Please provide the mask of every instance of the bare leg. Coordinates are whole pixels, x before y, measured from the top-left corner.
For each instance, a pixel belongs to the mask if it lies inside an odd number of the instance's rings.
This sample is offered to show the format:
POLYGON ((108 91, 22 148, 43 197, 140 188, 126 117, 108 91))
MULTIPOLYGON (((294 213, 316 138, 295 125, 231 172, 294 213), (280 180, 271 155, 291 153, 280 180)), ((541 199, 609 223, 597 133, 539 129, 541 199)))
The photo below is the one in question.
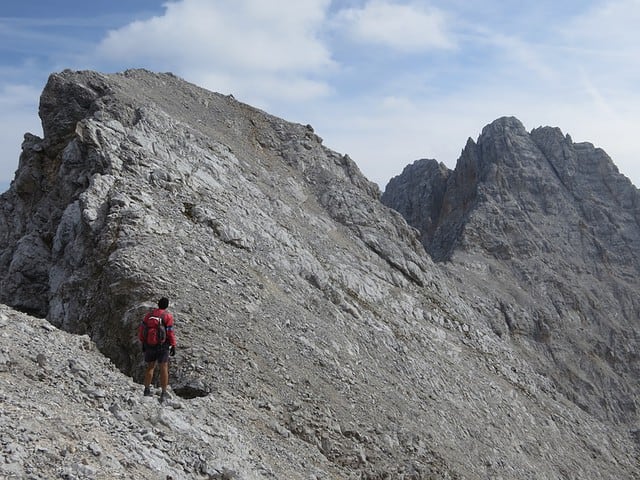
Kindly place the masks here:
POLYGON ((150 362, 147 364, 145 373, 144 378, 144 385, 145 387, 149 387, 153 379, 154 370, 155 368, 156 362, 154 361, 155 362, 150 362))
POLYGON ((169 367, 168 369, 169 363, 167 362, 163 362, 165 363, 160 363, 160 382, 162 390, 162 392, 166 392, 167 386, 168 386, 169 374, 169 367))

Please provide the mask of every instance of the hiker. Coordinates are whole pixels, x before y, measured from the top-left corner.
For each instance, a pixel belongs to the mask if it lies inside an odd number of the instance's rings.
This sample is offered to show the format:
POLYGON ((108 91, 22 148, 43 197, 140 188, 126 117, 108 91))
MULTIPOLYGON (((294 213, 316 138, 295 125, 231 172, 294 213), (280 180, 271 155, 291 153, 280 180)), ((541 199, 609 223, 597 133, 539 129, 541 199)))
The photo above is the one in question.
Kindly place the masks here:
POLYGON ((172 314, 167 310, 169 303, 168 298, 162 297, 158 302, 158 307, 148 312, 140 324, 138 331, 138 337, 142 344, 146 366, 144 378, 144 396, 152 395, 150 387, 153 378, 156 362, 160 364, 160 381, 161 389, 160 402, 164 402, 167 397, 167 390, 169 378, 169 356, 175 356, 176 339, 173 327, 174 321, 172 314))

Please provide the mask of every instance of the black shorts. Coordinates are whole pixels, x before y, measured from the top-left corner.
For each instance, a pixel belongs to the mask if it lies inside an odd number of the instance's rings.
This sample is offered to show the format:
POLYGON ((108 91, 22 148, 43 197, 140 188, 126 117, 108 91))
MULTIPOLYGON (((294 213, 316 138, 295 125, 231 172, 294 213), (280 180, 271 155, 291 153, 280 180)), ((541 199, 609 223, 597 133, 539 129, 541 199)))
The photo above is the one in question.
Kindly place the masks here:
POLYGON ((144 359, 146 363, 156 362, 161 363, 167 363, 169 360, 170 347, 168 344, 153 346, 145 346, 144 359))

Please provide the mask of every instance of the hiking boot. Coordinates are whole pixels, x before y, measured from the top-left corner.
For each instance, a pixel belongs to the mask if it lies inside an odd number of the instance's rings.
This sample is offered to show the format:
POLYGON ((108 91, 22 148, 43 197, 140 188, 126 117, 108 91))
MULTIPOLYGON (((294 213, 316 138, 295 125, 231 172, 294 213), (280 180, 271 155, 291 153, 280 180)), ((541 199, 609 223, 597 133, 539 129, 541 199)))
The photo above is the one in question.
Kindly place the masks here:
POLYGON ((147 386, 146 388, 145 386, 144 392, 144 396, 151 396, 152 394, 152 393, 149 386, 147 386))
POLYGON ((160 397, 159 399, 160 403, 164 403, 169 397, 168 393, 166 391, 162 391, 164 392, 161 392, 160 397))

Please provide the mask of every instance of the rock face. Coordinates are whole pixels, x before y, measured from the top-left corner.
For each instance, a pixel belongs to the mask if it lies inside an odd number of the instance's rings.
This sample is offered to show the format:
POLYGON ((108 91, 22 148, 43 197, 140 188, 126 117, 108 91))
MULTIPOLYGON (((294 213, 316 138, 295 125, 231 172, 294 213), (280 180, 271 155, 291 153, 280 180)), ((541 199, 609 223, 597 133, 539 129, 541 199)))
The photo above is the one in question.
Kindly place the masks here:
POLYGON ((436 261, 449 260, 448 267, 466 278, 470 286, 474 277, 479 292, 500 304, 501 314, 493 323, 495 332, 521 344, 531 362, 584 410, 602 419, 637 426, 640 367, 638 352, 640 347, 638 281, 640 270, 640 192, 622 175, 604 152, 587 143, 574 143, 557 128, 543 127, 528 133, 516 118, 502 118, 487 126, 476 142, 469 140, 454 171, 443 174, 434 162, 417 161, 389 183, 382 198, 383 202, 401 212, 408 222, 420 230, 422 243, 436 261))
MULTIPOLYGON (((433 263, 416 231, 397 213, 380 203, 378 188, 363 177, 352 160, 325 147, 310 126, 295 125, 168 75, 138 70, 111 75, 67 71, 52 75, 40 99, 44 138, 26 135, 16 179, 0 200, 0 301, 10 306, 0 309, 0 378, 3 398, 1 475, 18 478, 241 478, 334 479, 634 478, 639 475, 634 395, 638 393, 633 351, 615 350, 616 360, 598 364, 612 390, 628 393, 627 407, 614 407, 600 385, 588 390, 590 379, 576 375, 565 382, 550 357, 562 353, 567 362, 577 361, 577 337, 556 340, 565 352, 517 334, 530 319, 542 320, 528 310, 531 297, 504 301, 516 289, 499 274, 483 287, 494 295, 478 294, 485 256, 465 257, 458 267, 433 263), (134 333, 143 313, 161 295, 169 296, 176 321, 178 352, 171 364, 172 403, 164 408, 140 394, 141 354, 134 333), (606 415, 587 408, 598 398, 606 415), (506 317, 519 328, 500 329, 506 317), (79 428, 90 430, 88 437, 71 433, 79 428), (47 464, 35 458, 38 452, 49 455, 47 464)), ((421 227, 438 237, 442 209, 454 210, 461 221, 456 238, 461 246, 473 208, 458 204, 449 187, 457 175, 425 162, 434 184, 424 180, 422 198, 442 202, 427 208, 421 227)), ((460 185, 472 203, 480 204, 471 184, 460 185)), ((582 325, 591 337, 611 331, 582 325)), ((628 325, 617 315, 621 334, 628 325)))

